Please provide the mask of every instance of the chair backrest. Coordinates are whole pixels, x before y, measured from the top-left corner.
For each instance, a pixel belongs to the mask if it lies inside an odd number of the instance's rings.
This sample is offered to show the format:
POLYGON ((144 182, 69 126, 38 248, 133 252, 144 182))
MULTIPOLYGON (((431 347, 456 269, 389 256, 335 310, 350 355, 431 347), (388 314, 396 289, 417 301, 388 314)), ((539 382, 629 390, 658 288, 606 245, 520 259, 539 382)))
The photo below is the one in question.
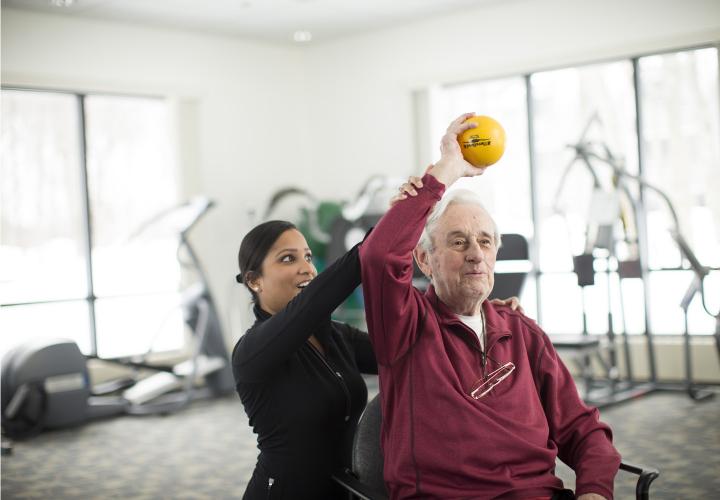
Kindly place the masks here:
MULTIPOLYGON (((520 296, 528 272, 527 270, 506 272, 496 270, 494 287, 489 298, 507 298, 513 296, 520 296)), ((508 233, 502 235, 502 245, 499 250, 496 259, 498 261, 505 261, 524 262, 529 267, 529 246, 526 238, 520 234, 508 233)))
POLYGON ((358 422, 353 444, 352 461, 353 472, 360 481, 379 493, 387 495, 383 474, 384 461, 380 443, 380 431, 382 419, 379 393, 368 403, 358 422))

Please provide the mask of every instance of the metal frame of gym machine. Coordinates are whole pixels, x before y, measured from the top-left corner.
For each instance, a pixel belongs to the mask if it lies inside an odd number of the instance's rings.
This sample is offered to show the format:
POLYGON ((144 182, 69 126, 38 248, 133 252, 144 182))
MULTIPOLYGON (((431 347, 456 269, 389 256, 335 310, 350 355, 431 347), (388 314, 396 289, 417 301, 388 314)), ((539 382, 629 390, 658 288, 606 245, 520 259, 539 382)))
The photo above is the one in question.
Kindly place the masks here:
POLYGON ((89 358, 134 369, 136 377, 141 369, 156 372, 145 379, 130 378, 126 387, 125 379, 109 382, 106 389, 96 387, 95 392, 103 393, 125 388, 120 397, 100 395, 91 398, 90 414, 99 416, 121 412, 137 415, 162 413, 167 414, 180 410, 194 400, 232 393, 234 386, 229 357, 222 332, 216 306, 210 291, 206 274, 189 240, 189 233, 196 224, 215 204, 205 197, 197 197, 179 205, 161 212, 140 226, 130 238, 154 232, 178 237, 177 260, 183 268, 195 274, 197 280, 184 290, 177 305, 183 313, 184 321, 192 330, 189 359, 179 364, 169 365, 150 363, 145 359, 152 349, 144 355, 111 359, 88 356, 89 358), (196 386, 199 378, 205 378, 204 386, 196 386), (183 259, 183 252, 188 259, 183 259))
MULTIPOLYGON (((574 257, 575 270, 582 290, 583 312, 583 338, 588 341, 572 345, 580 351, 581 367, 586 387, 586 402, 600 407, 615 404, 659 390, 686 392, 693 400, 700 401, 711 397, 716 393, 705 384, 698 384, 693 380, 690 335, 688 324, 688 309, 696 294, 700 294, 702 305, 707 314, 716 319, 714 336, 718 355, 720 360, 720 310, 714 314, 708 306, 705 294, 704 281, 711 270, 701 264, 680 231, 679 219, 669 196, 662 190, 644 180, 641 176, 629 174, 604 142, 599 144, 584 140, 589 128, 598 119, 595 114, 587 124, 578 143, 570 146, 575 150, 575 155, 566 168, 555 196, 557 200, 569 171, 578 160, 586 167, 593 179, 593 188, 599 190, 602 186, 592 160, 599 161, 612 169, 612 188, 629 202, 637 233, 635 241, 625 241, 638 246, 637 259, 621 262, 615 253, 614 245, 618 242, 612 236, 613 227, 588 228, 588 232, 595 230, 599 232, 597 239, 591 243, 589 237, 584 255, 574 257), (683 341, 685 369, 685 379, 683 383, 658 382, 655 349, 649 314, 649 294, 648 277, 650 269, 647 262, 648 248, 644 217, 643 191, 649 191, 658 195, 666 205, 672 221, 671 234, 694 276, 679 306, 683 309, 684 319, 683 341), (602 358, 598 342, 591 341, 587 330, 584 287, 593 283, 587 277, 588 273, 594 274, 593 264, 596 257, 591 253, 595 247, 607 249, 605 272, 607 277, 608 299, 608 361, 602 358), (645 337, 648 356, 649 380, 640 382, 634 379, 630 346, 624 319, 624 301, 622 293, 622 280, 626 278, 638 278, 642 280, 644 306, 645 337), (620 305, 623 323, 623 342, 626 379, 621 381, 617 364, 616 343, 611 304, 611 259, 616 261, 619 280, 620 305), (603 384, 598 385, 591 373, 590 353, 594 353, 608 375, 603 384), (628 181, 632 181, 638 189, 638 198, 634 197, 628 181), (597 240, 607 240, 604 245, 597 240)), ((680 270, 689 270, 681 264, 680 270)))

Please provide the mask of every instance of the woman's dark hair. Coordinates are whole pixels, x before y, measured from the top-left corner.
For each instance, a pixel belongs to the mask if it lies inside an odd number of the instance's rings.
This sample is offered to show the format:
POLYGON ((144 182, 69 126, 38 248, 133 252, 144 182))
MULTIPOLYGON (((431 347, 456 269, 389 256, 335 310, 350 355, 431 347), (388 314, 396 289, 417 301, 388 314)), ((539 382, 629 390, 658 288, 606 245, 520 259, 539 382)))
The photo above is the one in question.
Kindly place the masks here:
POLYGON ((257 302, 257 294, 248 286, 248 282, 261 274, 261 266, 268 252, 280 236, 281 234, 290 229, 298 229, 293 223, 286 221, 274 220, 259 224, 246 234, 241 243, 238 255, 238 261, 240 272, 236 277, 237 282, 245 284, 251 294, 253 302, 257 302))

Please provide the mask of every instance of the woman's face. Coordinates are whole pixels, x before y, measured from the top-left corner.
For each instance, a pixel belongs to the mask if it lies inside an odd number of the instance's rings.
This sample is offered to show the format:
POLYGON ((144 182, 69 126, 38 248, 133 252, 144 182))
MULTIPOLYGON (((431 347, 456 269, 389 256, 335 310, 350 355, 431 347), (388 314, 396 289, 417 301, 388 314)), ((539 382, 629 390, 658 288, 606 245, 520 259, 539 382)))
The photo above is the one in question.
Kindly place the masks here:
POLYGON ((260 307, 269 313, 274 315, 285 307, 289 301, 297 295, 317 274, 316 269, 312 262, 312 254, 302 233, 295 229, 288 229, 280 235, 265 257, 261 267, 261 275, 249 283, 251 288, 256 291, 260 307))

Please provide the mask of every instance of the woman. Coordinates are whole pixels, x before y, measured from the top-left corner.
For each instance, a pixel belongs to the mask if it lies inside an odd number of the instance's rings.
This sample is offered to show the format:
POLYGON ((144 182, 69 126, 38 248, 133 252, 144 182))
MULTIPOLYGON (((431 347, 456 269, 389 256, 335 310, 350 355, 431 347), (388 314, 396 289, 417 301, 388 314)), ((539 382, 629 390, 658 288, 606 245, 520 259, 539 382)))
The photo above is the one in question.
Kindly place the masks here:
MULTIPOLYGON (((306 240, 293 224, 285 221, 270 221, 257 226, 246 235, 241 244, 238 258, 240 269, 237 279, 248 287, 253 299, 257 321, 236 344, 232 357, 236 387, 258 440, 259 457, 243 499, 273 498, 312 499, 347 498, 331 478, 332 472, 349 466, 350 445, 356 423, 367 401, 367 389, 360 373, 377 373, 377 366, 367 334, 351 326, 330 320, 330 315, 353 291, 360 283, 358 244, 318 275, 306 240)), ((413 185, 421 188, 420 179, 413 176, 391 203, 416 195, 413 185)), ((514 308, 518 305, 514 298, 509 301, 514 308)))

